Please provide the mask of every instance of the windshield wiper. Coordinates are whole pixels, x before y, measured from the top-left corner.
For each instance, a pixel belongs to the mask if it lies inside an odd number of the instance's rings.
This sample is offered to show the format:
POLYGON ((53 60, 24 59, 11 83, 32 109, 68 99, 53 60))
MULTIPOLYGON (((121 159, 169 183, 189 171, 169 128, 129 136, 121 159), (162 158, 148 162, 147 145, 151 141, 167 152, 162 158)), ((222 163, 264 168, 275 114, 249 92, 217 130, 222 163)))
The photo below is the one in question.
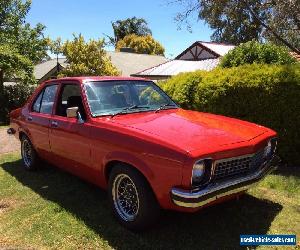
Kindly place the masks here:
POLYGON ((159 108, 155 110, 155 114, 156 113, 165 108, 166 107, 176 107, 177 109, 177 106, 173 103, 168 103, 160 105, 160 107, 159 108))
POLYGON ((133 105, 134 106, 127 107, 123 109, 122 110, 115 113, 110 116, 113 117, 120 114, 124 114, 129 113, 126 111, 137 109, 147 109, 151 108, 147 106, 133 105))

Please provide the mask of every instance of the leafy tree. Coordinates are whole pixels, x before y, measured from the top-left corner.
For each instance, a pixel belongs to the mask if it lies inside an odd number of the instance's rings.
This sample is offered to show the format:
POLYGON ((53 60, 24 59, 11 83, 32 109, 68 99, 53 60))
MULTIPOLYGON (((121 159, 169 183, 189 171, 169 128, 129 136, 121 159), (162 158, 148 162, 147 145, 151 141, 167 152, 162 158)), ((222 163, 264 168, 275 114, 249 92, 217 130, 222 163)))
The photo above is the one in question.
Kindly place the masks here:
POLYGON ((118 20, 114 22, 112 22, 112 26, 114 33, 114 37, 108 36, 110 43, 112 43, 115 47, 119 40, 121 40, 126 36, 130 34, 135 34, 139 36, 153 35, 150 29, 146 20, 142 18, 132 17, 133 18, 129 18, 122 20, 118 20))
POLYGON ((116 46, 116 50, 118 51, 123 47, 128 47, 133 49, 136 53, 140 53, 154 55, 164 55, 164 51, 165 51, 164 47, 150 35, 144 36, 138 36, 134 34, 130 34, 132 35, 128 35, 118 42, 116 46))
POLYGON ((39 23, 35 27, 31 27, 30 24, 26 24, 20 28, 18 37, 15 38, 15 42, 14 42, 18 49, 19 53, 20 53, 25 56, 29 59, 35 64, 39 63, 44 60, 49 58, 47 51, 48 51, 50 43, 50 39, 45 37, 44 36, 43 31, 44 33, 45 26, 39 23))
POLYGON ((61 76, 80 76, 84 75, 89 76, 118 75, 119 73, 117 69, 111 62, 104 49, 105 44, 104 39, 85 41, 83 35, 75 36, 73 41, 67 40, 62 46, 62 51, 66 58, 69 64, 68 67, 61 72, 61 76))
POLYGON ((23 83, 33 82, 33 64, 39 61, 46 56, 47 43, 47 39, 43 38, 43 33, 44 25, 38 24, 35 28, 31 28, 30 25, 25 23, 25 18, 30 8, 31 1, 11 0, 0 0, 0 99, 3 92, 3 83, 5 78, 9 79, 14 78, 21 79, 23 83))
MULTIPOLYGON (((33 64, 38 63, 47 56, 48 39, 43 36, 43 32, 45 27, 41 24, 37 24, 34 28, 24 21, 30 8, 31 1, 27 0, 0 0, 0 121, 7 121, 7 115, 11 108, 16 107, 9 104, 21 98, 13 94, 8 96, 12 88, 6 87, 4 89, 4 80, 6 79, 10 80, 13 79, 23 84, 24 90, 28 87, 24 85, 34 82, 33 69, 33 64), (7 98, 13 96, 14 96, 13 100, 7 98)), ((22 90, 18 93, 24 93, 22 90)), ((16 103, 21 103, 17 101, 16 103)))
POLYGON ((56 40, 50 40, 49 45, 51 52, 55 54, 58 58, 58 55, 63 53, 62 48, 62 40, 59 36, 56 40))
POLYGON ((273 64, 277 65, 294 63, 297 61, 291 57, 287 49, 270 43, 264 44, 254 41, 250 41, 246 43, 243 43, 231 50, 221 59, 220 66, 224 68, 235 67, 240 65, 257 63, 258 64, 273 64))
POLYGON ((31 1, 29 0, 25 1, 19 0, 0 0, 0 44, 8 44, 14 47, 18 52, 20 54, 26 57, 30 60, 35 64, 47 57, 47 52, 49 39, 44 37, 43 33, 45 26, 39 23, 35 27, 31 27, 30 24, 26 23, 25 19, 30 9, 31 1))
POLYGON ((300 51, 300 4, 299 0, 288 0, 290 1, 273 0, 272 2, 273 6, 272 10, 268 12, 268 19, 267 23, 269 26, 269 30, 267 29, 264 35, 268 40, 273 42, 277 44, 284 44, 284 42, 277 38, 272 31, 276 31, 279 36, 284 38, 287 42, 300 51))
POLYGON ((20 0, 0 0, 0 41, 1 43, 6 41, 3 39, 11 38, 11 36, 17 36, 20 28, 23 24, 25 20, 25 18, 30 8, 31 3, 32 2, 28 0, 24 2, 20 0))
POLYGON ((14 48, 10 46, 6 45, 0 45, 0 99, 2 95, 4 88, 4 77, 8 78, 11 77, 17 77, 21 79, 26 83, 34 81, 33 80, 33 75, 32 77, 33 69, 33 65, 31 61, 26 57, 18 53, 18 51, 14 48))
POLYGON ((231 43, 236 45, 254 39, 260 41, 267 39, 274 42, 285 45, 295 52, 300 53, 300 19, 299 15, 300 11, 300 7, 299 0, 290 0, 288 1, 274 0, 190 0, 178 0, 181 4, 186 4, 183 11, 177 15, 176 19, 179 23, 188 21, 189 17, 193 12, 197 12, 199 19, 205 20, 208 25, 215 31, 210 38, 215 41, 231 43))

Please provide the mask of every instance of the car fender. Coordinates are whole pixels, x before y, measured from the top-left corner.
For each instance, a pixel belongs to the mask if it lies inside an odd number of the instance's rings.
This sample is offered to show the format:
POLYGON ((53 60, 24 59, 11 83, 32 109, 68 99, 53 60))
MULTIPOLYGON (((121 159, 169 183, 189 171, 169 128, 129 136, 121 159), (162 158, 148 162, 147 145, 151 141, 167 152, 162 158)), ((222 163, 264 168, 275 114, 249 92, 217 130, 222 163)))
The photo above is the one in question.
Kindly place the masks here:
POLYGON ((108 167, 110 162, 116 161, 123 162, 130 165, 135 168, 140 172, 141 172, 151 185, 151 181, 154 177, 154 174, 149 165, 144 161, 132 154, 127 152, 118 151, 114 151, 109 153, 104 157, 102 165, 103 166, 103 176, 105 176, 108 167))

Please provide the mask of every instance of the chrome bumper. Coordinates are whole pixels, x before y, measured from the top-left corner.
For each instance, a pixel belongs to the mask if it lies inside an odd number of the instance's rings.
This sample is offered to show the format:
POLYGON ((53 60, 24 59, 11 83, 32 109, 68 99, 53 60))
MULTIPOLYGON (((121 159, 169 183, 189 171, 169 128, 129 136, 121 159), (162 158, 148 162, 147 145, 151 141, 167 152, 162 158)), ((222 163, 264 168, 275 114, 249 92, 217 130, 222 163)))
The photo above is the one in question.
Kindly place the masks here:
POLYGON ((269 162, 263 167, 258 171, 254 173, 241 178, 233 179, 226 181, 210 184, 203 189, 197 190, 185 190, 177 188, 173 188, 171 191, 171 198, 174 203, 179 206, 184 207, 195 208, 200 207, 216 200, 222 197, 241 192, 246 190, 252 185, 256 183, 265 177, 269 173, 277 168, 280 162, 280 158, 278 156, 274 156, 270 162, 269 162))

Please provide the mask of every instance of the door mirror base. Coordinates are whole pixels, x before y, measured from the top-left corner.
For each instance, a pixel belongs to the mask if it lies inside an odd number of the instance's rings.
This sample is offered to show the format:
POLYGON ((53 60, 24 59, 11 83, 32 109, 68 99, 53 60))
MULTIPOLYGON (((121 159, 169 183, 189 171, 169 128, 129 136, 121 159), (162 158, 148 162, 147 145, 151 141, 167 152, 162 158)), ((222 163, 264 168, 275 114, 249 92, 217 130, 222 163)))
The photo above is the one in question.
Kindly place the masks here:
POLYGON ((77 118, 78 123, 80 124, 84 123, 84 120, 83 120, 78 107, 69 107, 71 108, 67 108, 66 113, 67 113, 67 117, 70 118, 77 118))
POLYGON ((77 118, 77 116, 79 108, 77 107, 71 107, 66 109, 66 113, 68 118, 77 118))

